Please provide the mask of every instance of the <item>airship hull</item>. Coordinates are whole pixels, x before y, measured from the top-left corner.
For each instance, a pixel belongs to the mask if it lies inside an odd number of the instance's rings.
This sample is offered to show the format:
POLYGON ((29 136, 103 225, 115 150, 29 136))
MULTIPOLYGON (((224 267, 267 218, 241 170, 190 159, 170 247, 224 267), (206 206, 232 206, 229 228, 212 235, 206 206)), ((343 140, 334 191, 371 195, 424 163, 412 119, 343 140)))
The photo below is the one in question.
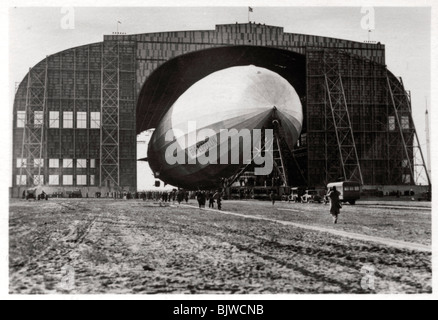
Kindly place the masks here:
POLYGON ((233 145, 229 140, 221 141, 225 129, 231 136, 240 134, 245 131, 263 130, 271 127, 274 120, 281 124, 282 135, 291 150, 295 144, 301 132, 303 117, 301 102, 295 90, 284 78, 269 70, 252 66, 228 68, 214 73, 196 83, 181 96, 165 115, 151 137, 148 149, 148 157, 150 165, 156 177, 172 185, 187 188, 204 188, 217 187, 222 179, 230 177, 249 161, 243 142, 236 139, 237 145, 233 145), (240 151, 238 163, 230 157, 234 147, 240 151), (211 159, 218 158, 205 165, 198 159, 207 155, 211 159), (172 159, 177 155, 184 154, 184 160, 177 163, 172 159), (229 160, 224 164, 225 152, 229 160), (214 158, 213 147, 217 152, 214 158))

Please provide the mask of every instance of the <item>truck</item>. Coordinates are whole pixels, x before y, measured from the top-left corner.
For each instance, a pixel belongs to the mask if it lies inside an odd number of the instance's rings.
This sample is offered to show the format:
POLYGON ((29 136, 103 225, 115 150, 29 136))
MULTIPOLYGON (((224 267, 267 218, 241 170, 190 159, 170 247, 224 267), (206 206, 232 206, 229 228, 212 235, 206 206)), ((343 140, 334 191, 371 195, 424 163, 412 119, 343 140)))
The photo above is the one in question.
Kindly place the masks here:
POLYGON ((340 182, 329 183, 327 186, 328 192, 329 192, 334 188, 332 187, 336 187, 336 189, 340 194, 340 198, 341 202, 345 203, 347 202, 353 205, 357 202, 356 201, 360 199, 360 195, 361 187, 360 183, 356 182, 348 181, 344 181, 340 182))
POLYGON ((307 190, 306 190, 305 194, 301 197, 303 203, 312 203, 314 202, 321 203, 322 199, 317 190, 311 189, 307 190))

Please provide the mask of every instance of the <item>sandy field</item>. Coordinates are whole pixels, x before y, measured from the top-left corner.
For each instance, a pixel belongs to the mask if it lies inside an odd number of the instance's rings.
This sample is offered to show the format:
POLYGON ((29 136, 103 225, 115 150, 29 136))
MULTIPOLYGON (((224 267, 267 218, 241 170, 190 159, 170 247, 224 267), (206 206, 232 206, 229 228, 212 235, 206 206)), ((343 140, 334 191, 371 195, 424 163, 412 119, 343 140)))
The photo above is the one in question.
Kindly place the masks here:
POLYGON ((303 294, 342 294, 397 294, 432 293, 431 280, 431 203, 403 202, 358 202, 356 206, 344 205, 338 226, 332 224, 328 204, 289 204, 280 202, 273 206, 270 202, 224 201, 223 212, 197 209, 194 200, 183 206, 162 206, 152 202, 97 199, 53 199, 37 202, 12 199, 10 203, 9 236, 10 242, 9 269, 11 294, 303 294))

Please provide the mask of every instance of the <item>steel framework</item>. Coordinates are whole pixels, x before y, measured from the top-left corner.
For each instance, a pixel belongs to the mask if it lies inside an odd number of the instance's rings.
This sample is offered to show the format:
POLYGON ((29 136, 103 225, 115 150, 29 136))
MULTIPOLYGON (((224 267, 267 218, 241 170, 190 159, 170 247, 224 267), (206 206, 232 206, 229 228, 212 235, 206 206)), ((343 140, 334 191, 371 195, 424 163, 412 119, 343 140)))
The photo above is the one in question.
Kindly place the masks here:
POLYGON ((281 126, 277 119, 272 122, 274 126, 273 134, 273 138, 268 140, 262 138, 262 142, 260 146, 257 150, 253 150, 253 158, 249 160, 247 164, 241 167, 228 181, 226 187, 230 187, 243 175, 247 172, 249 168, 253 167, 255 158, 259 157, 263 152, 272 152, 274 169, 273 174, 274 177, 278 177, 282 181, 282 186, 287 187, 289 186, 289 181, 284 159, 286 158, 284 154, 286 149, 284 146, 284 141, 282 140, 282 136, 280 132, 281 126))
POLYGON ((384 66, 353 55, 347 52, 314 48, 307 48, 307 99, 306 103, 307 129, 306 135, 307 145, 308 178, 310 185, 317 185, 322 181, 326 183, 340 179, 353 180, 369 185, 408 185, 419 184, 420 177, 426 176, 429 185, 430 180, 412 117, 412 113, 409 94, 405 91, 402 80, 393 76, 384 66))
POLYGON ((44 183, 41 173, 44 165, 44 148, 46 125, 46 115, 48 64, 47 58, 45 63, 30 69, 27 78, 27 82, 24 125, 22 146, 21 157, 22 161, 20 167, 19 181, 18 186, 27 185, 39 185, 44 183), (26 183, 23 183, 23 170, 26 177, 26 183))
MULTIPOLYGON (((335 134, 337 147, 339 151, 339 167, 334 162, 327 172, 328 176, 327 181, 335 181, 338 177, 333 175, 341 171, 345 180, 359 182, 363 185, 363 179, 352 126, 349 113, 340 70, 340 64, 342 60, 339 59, 339 55, 332 52, 324 51, 324 71, 326 90, 329 108, 325 108, 331 115, 331 117, 327 115, 329 131, 333 127, 335 134)), ((326 147, 327 149, 336 148, 333 140, 328 134, 326 147)))
POLYGON ((410 174, 410 179, 405 178, 403 182, 413 184, 419 184, 421 175, 425 175, 427 180, 428 185, 432 185, 423 154, 419 141, 412 115, 411 100, 409 95, 404 88, 403 82, 401 78, 398 79, 388 74, 387 79, 388 91, 390 95, 391 106, 393 107, 394 117, 396 121, 395 126, 398 130, 399 134, 399 140, 392 139, 390 147, 399 151, 402 150, 403 155, 398 154, 396 158, 393 158, 394 154, 391 149, 392 154, 390 159, 394 162, 393 170, 397 172, 403 172, 404 176, 407 177, 406 173, 410 174))
POLYGON ((100 167, 100 186, 115 187, 119 186, 120 177, 119 132, 119 43, 116 39, 109 41, 104 41, 102 45, 102 55, 101 100, 101 130, 100 153, 101 164, 100 167))

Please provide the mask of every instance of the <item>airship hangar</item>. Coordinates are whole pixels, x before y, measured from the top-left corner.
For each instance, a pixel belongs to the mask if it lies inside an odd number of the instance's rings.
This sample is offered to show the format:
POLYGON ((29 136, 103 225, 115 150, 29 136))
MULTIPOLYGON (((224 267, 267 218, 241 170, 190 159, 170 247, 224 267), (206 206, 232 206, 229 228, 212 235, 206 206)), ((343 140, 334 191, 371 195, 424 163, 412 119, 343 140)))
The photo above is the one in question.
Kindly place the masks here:
POLYGON ((13 142, 12 195, 19 196, 23 189, 42 184, 50 192, 79 189, 87 193, 137 190, 137 160, 147 156, 136 154, 137 134, 156 128, 167 112, 180 96, 200 80, 218 71, 234 67, 251 65, 272 71, 288 81, 296 91, 301 101, 304 116, 301 133, 293 148, 282 147, 282 185, 322 187, 331 182, 341 180, 358 181, 365 188, 373 189, 379 186, 416 186, 420 174, 430 182, 412 116, 410 94, 403 85, 403 81, 388 70, 385 63, 385 45, 380 43, 360 42, 311 35, 286 33, 282 27, 251 23, 216 25, 216 30, 167 32, 132 35, 120 34, 105 35, 102 42, 69 49, 49 56, 31 68, 16 89, 13 112, 13 142))

